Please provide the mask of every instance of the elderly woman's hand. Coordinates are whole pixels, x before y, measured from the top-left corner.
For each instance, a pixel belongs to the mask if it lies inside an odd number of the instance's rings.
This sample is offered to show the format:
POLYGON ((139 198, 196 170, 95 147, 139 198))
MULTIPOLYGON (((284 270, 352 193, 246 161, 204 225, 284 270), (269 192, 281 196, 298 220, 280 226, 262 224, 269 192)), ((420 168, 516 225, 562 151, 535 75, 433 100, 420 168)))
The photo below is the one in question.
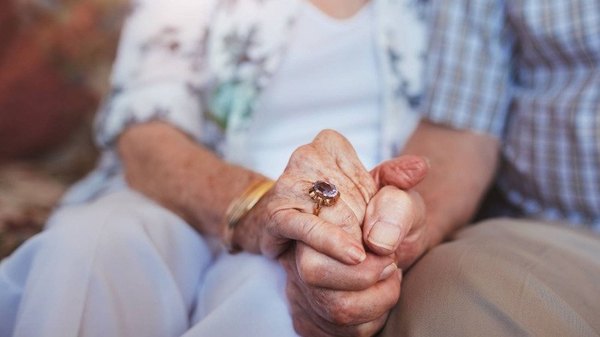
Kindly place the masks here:
POLYGON ((350 143, 340 134, 331 130, 324 130, 317 135, 314 141, 297 149, 292 155, 286 168, 273 187, 244 218, 235 232, 234 241, 247 250, 251 247, 267 256, 276 257, 285 251, 292 241, 300 241, 320 252, 347 264, 356 264, 364 260, 366 256, 362 241, 362 225, 368 202, 377 191, 374 179, 361 163, 350 143), (321 213, 331 212, 336 216, 329 218, 313 215, 315 203, 309 195, 309 190, 315 181, 321 180, 335 185, 340 194, 339 200, 330 207, 323 206, 321 213))

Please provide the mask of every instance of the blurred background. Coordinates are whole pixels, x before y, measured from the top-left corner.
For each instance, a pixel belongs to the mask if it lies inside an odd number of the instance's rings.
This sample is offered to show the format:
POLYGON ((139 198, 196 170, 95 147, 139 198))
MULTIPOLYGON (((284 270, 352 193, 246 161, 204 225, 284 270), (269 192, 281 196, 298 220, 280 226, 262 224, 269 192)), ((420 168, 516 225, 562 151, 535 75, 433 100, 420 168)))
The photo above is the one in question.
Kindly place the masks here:
POLYGON ((26 239, 41 230, 49 214, 68 186, 88 172, 95 163, 97 156, 92 137, 92 122, 96 109, 107 90, 111 64, 115 53, 119 32, 128 8, 127 0, 1 0, 0 5, 0 258, 9 254, 26 239))

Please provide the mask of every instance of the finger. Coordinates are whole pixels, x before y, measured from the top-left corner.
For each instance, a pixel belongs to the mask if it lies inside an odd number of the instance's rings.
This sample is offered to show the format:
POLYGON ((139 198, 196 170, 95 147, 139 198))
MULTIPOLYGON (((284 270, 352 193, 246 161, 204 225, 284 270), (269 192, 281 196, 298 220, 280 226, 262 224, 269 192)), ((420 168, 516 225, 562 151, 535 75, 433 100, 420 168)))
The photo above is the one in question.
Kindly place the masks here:
POLYGON ((353 336, 372 336, 383 328, 388 318, 390 311, 388 311, 376 319, 371 321, 358 325, 353 328, 354 332, 353 336))
MULTIPOLYGON (((309 195, 310 191, 313 186, 313 182, 302 180, 292 182, 290 177, 286 176, 279 179, 275 186, 273 187, 272 200, 269 204, 270 212, 274 213, 286 210, 290 210, 308 214, 312 214, 314 210, 316 202, 309 195)), ((360 234, 356 240, 361 240, 362 236, 361 228, 364 218, 364 212, 367 204, 363 204, 360 218, 349 204, 350 200, 357 195, 352 196, 350 189, 345 188, 345 185, 339 186, 336 179, 334 184, 340 193, 339 199, 332 206, 322 206, 319 213, 319 217, 327 221, 338 225, 350 232, 358 230, 360 234)))
POLYGON ((388 255, 394 253, 401 242, 410 230, 417 217, 419 210, 414 203, 409 193, 392 186, 386 186, 379 191, 373 198, 367 207, 364 226, 363 230, 364 240, 367 246, 374 252, 381 255, 388 255))
POLYGON ((296 262, 299 278, 309 286, 337 290, 354 291, 365 290, 380 281, 388 278, 394 274, 398 268, 391 256, 380 256, 371 253, 367 253, 367 258, 359 264, 350 266, 333 259, 321 253, 302 243, 298 243, 296 247, 296 262))
POLYGON ((321 219, 325 221, 336 225, 341 228, 351 236, 357 242, 362 242, 362 225, 364 221, 364 215, 366 208, 365 204, 360 219, 355 212, 345 201, 341 199, 333 207, 322 207, 318 216, 321 219))
POLYGON ((366 253, 360 241, 355 238, 339 226, 326 221, 314 215, 300 212, 295 210, 288 209, 276 212, 273 216, 273 226, 270 226, 271 235, 287 239, 297 240, 305 243, 314 249, 343 263, 350 264, 358 264, 366 259, 366 253))
POLYGON ((329 154, 330 159, 335 159, 335 165, 354 185, 354 189, 362 195, 362 199, 366 204, 378 189, 372 177, 360 160, 352 144, 341 134, 333 130, 326 129, 320 132, 313 141, 313 146, 324 148, 329 154))
POLYGON ((321 327, 326 326, 326 322, 313 311, 306 297, 302 292, 299 286, 288 277, 286 288, 286 293, 288 300, 293 323, 294 330, 301 336, 327 337, 334 336, 328 333, 321 327))
MULTIPOLYGON (((362 236, 360 228, 363 222, 367 202, 370 197, 366 200, 359 186, 338 166, 339 162, 345 162, 345 160, 338 160, 330 156, 323 149, 319 150, 312 144, 302 146, 295 150, 287 167, 274 189, 276 193, 284 202, 280 202, 275 207, 279 209, 288 208, 294 208, 307 213, 312 213, 315 202, 309 196, 309 191, 315 181, 322 180, 334 185, 340 193, 340 198, 333 207, 323 207, 321 213, 331 213, 329 209, 334 209, 337 217, 340 206, 345 205, 353 214, 356 220, 352 227, 357 227, 353 230, 360 232, 358 238, 362 236)), ((365 169, 363 173, 366 179, 373 180, 365 169)), ((340 223, 337 219, 331 223, 340 223)), ((375 182, 370 182, 373 187, 375 182)), ((346 219, 346 213, 342 219, 346 219)))
POLYGON ((284 266, 287 275, 286 290, 286 294, 288 301, 294 328, 297 333, 302 336, 306 336, 325 337, 329 336, 322 327, 325 323, 325 320, 316 314, 309 303, 309 293, 304 293, 307 291, 305 287, 298 286, 301 282, 298 274, 295 257, 296 253, 296 248, 289 250, 279 258, 280 263, 284 266))
POLYGON ((401 189, 410 189, 423 180, 427 173, 429 168, 429 162, 423 157, 412 155, 405 155, 383 162, 372 170, 371 173, 378 187, 382 187, 387 185, 391 185, 401 189))
MULTIPOLYGON (((364 221, 364 215, 366 210, 367 204, 360 192, 356 187, 355 183, 346 176, 342 175, 338 172, 333 172, 328 176, 331 177, 322 179, 330 182, 336 186, 340 194, 339 198, 336 203, 329 207, 323 206, 319 213, 319 217, 329 222, 343 226, 345 230, 355 235, 357 241, 362 240, 362 232, 361 227, 364 221)), ((314 200, 312 206, 314 206, 314 200)))
POLYGON ((311 287, 299 280, 295 280, 297 284, 305 295, 312 309, 315 313, 326 321, 338 326, 351 326, 366 323, 375 320, 386 313, 396 304, 400 294, 400 271, 396 270, 395 277, 390 277, 377 283, 373 286, 361 291, 342 291, 311 287))
MULTIPOLYGON (((330 213, 329 210, 334 210, 333 214, 339 212, 340 205, 345 205, 353 214, 356 221, 355 226, 360 232, 360 227, 363 222, 367 203, 375 192, 367 191, 370 187, 366 186, 366 183, 358 182, 358 173, 348 172, 347 168, 341 166, 353 164, 343 164, 347 161, 340 161, 334 165, 340 165, 332 170, 331 169, 326 172, 322 172, 323 176, 317 179, 326 181, 336 186, 340 194, 339 201, 332 207, 323 207, 322 212, 326 210, 330 213)), ((373 181, 373 179, 365 169, 364 176, 360 179, 373 181)), ((374 181, 370 184, 374 186, 374 181)), ((334 221, 336 224, 338 221, 334 221)))
POLYGON ((341 325, 337 325, 327 321, 318 315, 313 313, 303 297, 298 297, 298 300, 291 303, 291 313, 293 320, 294 329, 300 336, 322 337, 345 336, 367 337, 374 336, 384 325, 388 317, 389 311, 375 320, 360 324, 345 326, 341 325), (308 308, 301 306, 306 304, 308 308))
POLYGON ((300 279, 294 256, 296 249, 287 252, 280 259, 288 274, 286 290, 295 330, 301 335, 306 336, 372 336, 382 327, 392 306, 396 303, 400 293, 400 283, 402 275, 399 270, 393 276, 388 279, 392 289, 382 288, 379 293, 370 293, 365 296, 374 299, 375 304, 363 301, 360 297, 354 299, 357 304, 363 304, 368 307, 380 306, 379 310, 372 310, 363 308, 355 308, 360 313, 372 312, 374 319, 356 317, 346 321, 341 318, 337 320, 322 312, 345 310, 344 306, 337 307, 337 303, 327 298, 336 295, 353 300, 346 294, 353 294, 357 292, 322 291, 318 288, 308 286, 300 279), (384 312, 376 318, 378 311, 384 312))

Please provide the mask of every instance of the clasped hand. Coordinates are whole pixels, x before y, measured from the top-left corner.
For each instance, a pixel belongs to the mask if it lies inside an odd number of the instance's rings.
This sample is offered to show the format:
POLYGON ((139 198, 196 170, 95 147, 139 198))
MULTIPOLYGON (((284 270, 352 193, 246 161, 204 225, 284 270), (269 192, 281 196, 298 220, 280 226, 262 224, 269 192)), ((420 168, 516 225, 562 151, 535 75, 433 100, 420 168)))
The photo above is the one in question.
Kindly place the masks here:
POLYGON ((426 176, 427 165, 422 158, 411 156, 401 157, 382 163, 370 172, 364 168, 350 143, 336 131, 324 130, 310 143, 299 148, 293 153, 284 172, 261 203, 261 213, 265 214, 258 237, 261 253, 278 258, 288 274, 287 293, 296 332, 306 336, 371 336, 383 326, 389 312, 400 297, 401 269, 410 266, 427 248, 423 201, 417 193, 409 190, 426 176), (314 202, 308 195, 308 191, 314 181, 325 179, 334 184, 342 194, 334 206, 322 208, 318 216, 313 215, 314 202))

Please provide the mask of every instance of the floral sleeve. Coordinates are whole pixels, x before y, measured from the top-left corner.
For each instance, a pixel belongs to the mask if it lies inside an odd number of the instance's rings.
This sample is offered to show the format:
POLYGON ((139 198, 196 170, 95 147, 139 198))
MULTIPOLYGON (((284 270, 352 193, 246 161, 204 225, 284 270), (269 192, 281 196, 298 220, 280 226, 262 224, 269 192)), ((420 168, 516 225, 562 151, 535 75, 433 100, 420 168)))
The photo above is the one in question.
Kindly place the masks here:
POLYGON ((153 120, 161 120, 170 123, 195 139, 199 139, 202 128, 201 93, 209 77, 209 72, 205 64, 205 49, 211 15, 217 1, 209 0, 137 0, 132 6, 131 12, 125 23, 111 79, 112 90, 98 114, 96 122, 96 137, 100 146, 105 148, 113 146, 118 136, 129 126, 153 120))

